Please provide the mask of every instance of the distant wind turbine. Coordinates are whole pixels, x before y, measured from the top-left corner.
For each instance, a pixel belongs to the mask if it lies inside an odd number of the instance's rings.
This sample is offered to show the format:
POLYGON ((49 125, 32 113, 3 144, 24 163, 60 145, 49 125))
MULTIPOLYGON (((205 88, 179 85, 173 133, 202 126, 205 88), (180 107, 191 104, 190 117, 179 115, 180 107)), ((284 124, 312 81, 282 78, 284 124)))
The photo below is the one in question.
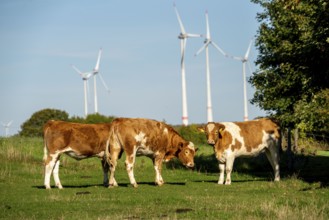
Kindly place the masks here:
POLYGON ((102 52, 102 48, 100 48, 98 55, 98 56, 95 68, 93 69, 94 81, 94 103, 95 113, 98 113, 98 104, 97 93, 96 78, 96 74, 97 76, 97 73, 100 78, 103 85, 107 92, 109 92, 109 89, 104 80, 99 72, 100 60, 102 52))
POLYGON ((13 121, 11 121, 7 123, 1 122, 1 123, 5 129, 5 137, 8 137, 9 135, 9 128, 11 125, 13 121))
POLYGON ((99 72, 100 60, 102 52, 102 48, 100 48, 98 55, 97 61, 95 67, 92 71, 88 72, 81 72, 78 68, 73 65, 72 66, 75 71, 81 76, 84 82, 84 105, 85 117, 87 117, 88 113, 88 89, 88 79, 92 76, 94 76, 94 103, 95 113, 98 113, 98 107, 97 90, 96 75, 98 75, 100 77, 101 81, 107 92, 109 92, 108 86, 106 84, 99 72))
POLYGON ((81 76, 84 83, 84 109, 85 117, 87 117, 88 113, 88 105, 87 90, 88 88, 87 81, 93 74, 93 72, 84 72, 84 73, 79 70, 78 68, 73 65, 72 64, 72 68, 81 76))
POLYGON ((187 38, 194 37, 200 37, 203 35, 197 34, 186 33, 186 32, 179 14, 175 4, 174 2, 174 7, 177 17, 180 27, 181 32, 180 33, 178 37, 181 41, 181 66, 182 86, 182 121, 183 125, 187 126, 188 124, 188 116, 187 101, 186 88, 185 69, 185 64, 184 60, 186 44, 187 38))
POLYGON ((253 41, 253 39, 252 39, 249 44, 248 48, 244 57, 231 56, 231 58, 241 61, 243 65, 243 83, 244 101, 244 121, 248 121, 248 114, 247 97, 247 93, 246 76, 246 64, 248 63, 250 69, 251 69, 250 64, 248 61, 251 48, 253 41))
POLYGON ((210 34, 209 22, 208 17, 208 13, 207 10, 205 14, 206 20, 206 37, 204 43, 204 45, 199 49, 195 55, 196 56, 201 53, 205 48, 206 52, 206 71, 207 91, 207 122, 213 122, 213 114, 212 107, 211 92, 210 75, 209 56, 209 51, 208 46, 211 44, 213 46, 221 53, 225 56, 227 57, 228 56, 216 43, 212 41, 210 34))

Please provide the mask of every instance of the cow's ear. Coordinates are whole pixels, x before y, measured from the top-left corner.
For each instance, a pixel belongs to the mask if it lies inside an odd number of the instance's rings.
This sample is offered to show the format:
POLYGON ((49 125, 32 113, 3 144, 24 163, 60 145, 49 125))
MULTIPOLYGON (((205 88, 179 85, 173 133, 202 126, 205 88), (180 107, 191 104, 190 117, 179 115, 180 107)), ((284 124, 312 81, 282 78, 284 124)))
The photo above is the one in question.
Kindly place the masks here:
POLYGON ((178 146, 180 150, 183 149, 184 143, 183 142, 179 142, 178 146))
POLYGON ((225 127, 223 124, 217 124, 219 125, 218 132, 220 133, 224 131, 225 127))
POLYGON ((199 127, 197 128, 199 132, 200 130, 201 133, 205 133, 205 129, 202 127, 199 127))

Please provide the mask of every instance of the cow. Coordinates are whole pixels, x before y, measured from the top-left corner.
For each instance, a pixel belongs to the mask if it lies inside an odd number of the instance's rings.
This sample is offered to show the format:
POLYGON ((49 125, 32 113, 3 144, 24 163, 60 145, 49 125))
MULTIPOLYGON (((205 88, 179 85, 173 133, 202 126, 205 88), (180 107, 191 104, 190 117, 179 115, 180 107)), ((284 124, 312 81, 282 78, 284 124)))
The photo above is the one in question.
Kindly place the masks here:
POLYGON ((256 120, 243 122, 223 122, 219 123, 211 122, 207 123, 204 130, 203 130, 206 134, 208 144, 213 146, 215 155, 219 163, 219 168, 220 172, 218 184, 224 184, 224 171, 226 171, 226 178, 225 185, 231 185, 231 172, 235 158, 241 156, 255 156, 264 151, 274 171, 274 181, 280 181, 279 159, 279 155, 281 147, 280 128, 273 120, 266 118, 256 120))
POLYGON ((103 185, 108 186, 108 176, 109 166, 106 160, 105 155, 106 144, 108 143, 109 134, 111 123, 93 124, 87 124, 73 123, 61 121, 49 120, 44 126, 43 133, 44 131, 44 155, 43 159, 45 168, 44 185, 46 189, 50 189, 50 178, 53 173, 55 184, 59 189, 63 188, 59 178, 59 173, 60 157, 63 153, 75 159, 79 160, 91 157, 97 157, 101 158, 104 175, 103 185))
POLYGON ((110 137, 108 148, 106 150, 108 162, 110 163, 110 178, 109 183, 110 187, 118 186, 118 185, 114 177, 114 175, 118 159, 124 151, 126 155, 125 164, 130 182, 133 187, 139 187, 135 179, 133 170, 136 156, 146 156, 152 159, 155 171, 155 184, 159 186, 165 184, 161 175, 163 161, 167 162, 176 156, 187 168, 194 168, 194 158, 196 150, 193 143, 185 140, 171 127, 164 123, 149 119, 139 118, 118 118, 111 122, 110 137))

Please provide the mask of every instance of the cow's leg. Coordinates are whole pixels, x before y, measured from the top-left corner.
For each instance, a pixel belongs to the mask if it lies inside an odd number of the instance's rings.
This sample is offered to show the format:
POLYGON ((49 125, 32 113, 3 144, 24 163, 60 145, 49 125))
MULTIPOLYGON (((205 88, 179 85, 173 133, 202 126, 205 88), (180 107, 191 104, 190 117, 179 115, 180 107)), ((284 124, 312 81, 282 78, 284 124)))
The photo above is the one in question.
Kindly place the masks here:
POLYGON ((119 185, 117 183, 114 176, 116 167, 117 165, 118 155, 120 152, 120 148, 119 150, 115 150, 111 148, 110 161, 109 160, 110 166, 110 172, 109 187, 115 187, 119 185))
POLYGON ((266 151, 266 155, 271 165, 274 172, 274 177, 275 175, 274 181, 280 181, 280 175, 279 158, 279 149, 274 145, 270 146, 269 147, 266 151))
POLYGON ((60 189, 64 188, 63 187, 60 181, 59 176, 59 169, 60 163, 59 156, 55 164, 53 171, 53 175, 55 183, 55 186, 59 188, 60 189))
POLYGON ((219 166, 220 173, 219 177, 218 184, 223 184, 224 182, 224 175, 225 167, 225 163, 221 163, 220 161, 219 166))
POLYGON ((161 173, 162 169, 162 158, 159 158, 157 157, 153 159, 153 163, 156 175, 155 176, 155 184, 159 186, 163 185, 164 183, 161 173))
POLYGON ((228 157, 226 161, 226 165, 225 169, 226 173, 226 178, 225 185, 230 185, 231 183, 231 173, 233 169, 234 157, 228 157))
POLYGON ((128 155, 126 151, 126 159, 125 163, 127 172, 130 180, 130 182, 135 188, 139 186, 138 185, 134 177, 134 172, 133 168, 134 168, 135 157, 135 153, 129 154, 128 155))
POLYGON ((104 176, 103 183, 104 186, 107 187, 109 186, 109 179, 108 175, 109 169, 109 165, 106 160, 106 158, 103 158, 101 161, 103 173, 104 176))
MULTIPOLYGON (((45 157, 44 162, 45 168, 44 170, 45 174, 44 181, 44 185, 46 189, 50 189, 50 178, 55 166, 59 156, 58 154, 49 154, 45 157)), ((57 174, 58 176, 58 171, 57 174)))

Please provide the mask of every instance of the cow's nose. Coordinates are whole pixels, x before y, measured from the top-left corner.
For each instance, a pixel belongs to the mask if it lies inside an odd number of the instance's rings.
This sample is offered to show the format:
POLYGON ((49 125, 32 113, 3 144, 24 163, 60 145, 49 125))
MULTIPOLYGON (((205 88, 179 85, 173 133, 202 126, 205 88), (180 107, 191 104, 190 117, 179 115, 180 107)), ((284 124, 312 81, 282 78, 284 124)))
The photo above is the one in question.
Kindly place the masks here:
POLYGON ((190 169, 194 168, 194 163, 190 162, 191 163, 187 163, 186 166, 188 168, 192 168, 190 169))
POLYGON ((213 145, 215 144, 215 141, 213 140, 208 140, 208 144, 213 145))

